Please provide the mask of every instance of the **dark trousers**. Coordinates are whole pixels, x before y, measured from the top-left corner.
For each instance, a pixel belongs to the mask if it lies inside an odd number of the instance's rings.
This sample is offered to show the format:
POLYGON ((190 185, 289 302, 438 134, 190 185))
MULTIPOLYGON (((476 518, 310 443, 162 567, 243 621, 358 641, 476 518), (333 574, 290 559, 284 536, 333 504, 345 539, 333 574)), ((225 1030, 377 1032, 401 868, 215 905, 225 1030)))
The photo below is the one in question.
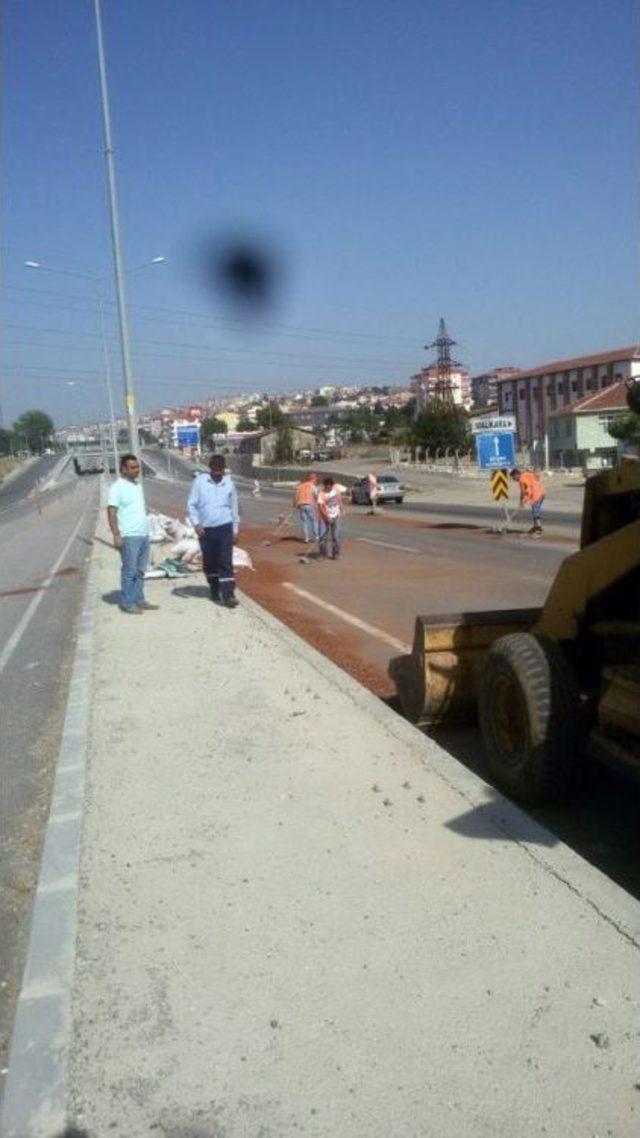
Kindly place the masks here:
POLYGON ((203 536, 199 539, 203 558, 203 570, 208 582, 212 597, 216 599, 228 597, 234 595, 235 583, 233 567, 233 526, 231 522, 217 527, 205 528, 203 536))

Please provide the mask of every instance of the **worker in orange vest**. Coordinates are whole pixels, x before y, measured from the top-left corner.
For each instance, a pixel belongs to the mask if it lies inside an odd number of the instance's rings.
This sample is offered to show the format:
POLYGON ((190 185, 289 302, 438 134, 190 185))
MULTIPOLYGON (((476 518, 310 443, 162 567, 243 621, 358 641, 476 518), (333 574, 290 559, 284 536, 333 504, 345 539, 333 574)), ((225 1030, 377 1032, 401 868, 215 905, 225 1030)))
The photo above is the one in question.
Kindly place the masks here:
POLYGON ((542 533, 541 516, 542 507, 545 499, 546 491, 544 484, 537 474, 531 471, 522 472, 515 467, 510 473, 510 477, 520 485, 520 506, 530 506, 532 514, 533 524, 529 533, 536 535, 542 533))
POLYGON ((294 495, 294 506, 298 513, 303 540, 306 545, 310 540, 317 541, 319 535, 317 500, 318 496, 317 477, 314 472, 308 472, 302 480, 297 484, 294 495))

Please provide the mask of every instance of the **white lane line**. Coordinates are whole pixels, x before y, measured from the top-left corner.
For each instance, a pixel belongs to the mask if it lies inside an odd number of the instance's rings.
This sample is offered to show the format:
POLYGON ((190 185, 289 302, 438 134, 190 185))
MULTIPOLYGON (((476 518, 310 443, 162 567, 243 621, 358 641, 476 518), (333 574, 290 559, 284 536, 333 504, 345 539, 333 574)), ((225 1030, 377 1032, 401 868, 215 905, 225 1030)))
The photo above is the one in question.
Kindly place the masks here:
POLYGON ((90 507, 90 502, 86 508, 59 556, 39 590, 33 598, 0 654, 0 676, 1 676, 11 656, 18 645, 24 633, 52 582, 56 573, 63 562, 84 521, 90 507))
POLYGON ((382 641, 402 653, 411 653, 410 646, 383 631, 306 591, 288 582, 284 582, 283 587, 295 593, 302 598, 309 601, 349 624, 382 641))
POLYGON ((394 550, 415 554, 420 554, 422 551, 418 549, 388 542, 364 537, 355 537, 353 540, 377 546, 380 546, 394 550))

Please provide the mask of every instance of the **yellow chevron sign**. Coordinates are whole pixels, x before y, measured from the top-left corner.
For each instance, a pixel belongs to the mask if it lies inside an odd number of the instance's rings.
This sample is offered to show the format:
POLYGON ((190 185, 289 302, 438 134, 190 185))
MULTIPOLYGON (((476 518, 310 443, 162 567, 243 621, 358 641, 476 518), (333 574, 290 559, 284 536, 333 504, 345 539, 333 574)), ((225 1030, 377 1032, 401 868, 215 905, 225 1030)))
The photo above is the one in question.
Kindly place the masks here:
POLYGON ((490 479, 492 496, 495 501, 505 500, 509 498, 509 482, 508 473, 504 470, 497 470, 491 473, 490 479))

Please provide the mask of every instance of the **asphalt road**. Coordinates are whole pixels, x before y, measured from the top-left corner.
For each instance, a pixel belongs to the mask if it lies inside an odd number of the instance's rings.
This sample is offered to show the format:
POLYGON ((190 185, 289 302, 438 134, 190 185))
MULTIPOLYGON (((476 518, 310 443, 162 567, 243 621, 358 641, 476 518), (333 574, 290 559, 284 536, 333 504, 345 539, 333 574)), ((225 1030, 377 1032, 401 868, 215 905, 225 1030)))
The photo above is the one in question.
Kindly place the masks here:
MULTIPOLYGON (((410 494, 401 505, 390 503, 383 508, 388 517, 409 517, 451 519, 474 522, 479 525, 492 526, 501 525, 503 521, 503 514, 499 506, 488 500, 486 505, 479 505, 473 502, 463 503, 434 499, 427 501, 416 501, 410 494)), ((545 509, 543 519, 545 528, 554 533, 559 531, 579 533, 581 513, 573 510, 545 509)), ((270 497, 286 502, 291 501, 292 489, 285 487, 275 487, 263 484, 261 491, 263 497, 270 497)), ((527 528, 530 524, 530 512, 521 510, 517 516, 514 528, 527 528)), ((237 484, 249 487, 250 481, 238 477, 237 484)), ((460 492, 460 486, 456 483, 455 490, 460 492)), ((513 501, 510 508, 514 515, 513 501)))
POLYGON ((55 466, 60 460, 60 454, 43 456, 10 479, 6 484, 0 485, 0 514, 13 505, 22 501, 55 466))
POLYGON ((75 644, 76 623, 83 594, 87 562, 90 557, 98 486, 96 479, 75 479, 62 489, 21 504, 17 492, 27 493, 52 463, 45 459, 6 488, 0 499, 3 505, 9 489, 13 508, 0 515, 0 705, 0 876, 0 1068, 6 1066, 7 1047, 27 941, 30 912, 66 702, 66 695, 75 644))
MULTIPOLYGON (((502 524, 503 516, 500 507, 488 500, 486 504, 450 502, 438 497, 428 501, 417 501, 410 493, 401 506, 391 503, 386 508, 390 515, 426 517, 470 521, 480 525, 492 526, 502 524)), ((144 455, 163 474, 178 482, 189 483, 193 476, 194 466, 191 462, 160 447, 145 448, 144 455)), ((575 510, 547 508, 544 512, 544 526, 551 532, 579 532, 581 513, 575 510)), ((265 482, 262 486, 262 496, 286 503, 291 500, 291 488, 274 487, 265 482)), ((516 525, 522 528, 529 523, 529 512, 521 511, 517 516, 516 525)), ((252 485, 251 479, 236 478, 238 485, 248 487, 252 485)), ((454 483, 453 487, 459 493, 463 484, 454 483)), ((441 493, 443 488, 440 481, 438 485, 441 493)), ((510 512, 514 512, 512 502, 510 512)))
MULTIPOLYGON (((275 536, 278 517, 290 501, 290 492, 267 491, 257 500, 240 484, 241 544, 251 552, 257 572, 242 572, 239 586, 382 698, 395 705, 393 687, 387 676, 388 661, 411 645, 416 615, 536 606, 543 603, 560 561, 577 547, 577 538, 533 539, 519 535, 497 536, 478 524, 455 523, 420 520, 391 509, 374 518, 359 508, 350 511, 345 525, 343 556, 339 562, 299 561, 306 550, 298 541, 295 522, 275 536)), ((571 804, 534 809, 533 816, 623 887, 640 897, 640 787, 584 759, 583 779, 571 804)), ((477 729, 438 731, 436 737, 451 754, 486 778, 482 741, 477 729)), ((188 484, 148 483, 147 496, 150 506, 184 516, 188 484)))

